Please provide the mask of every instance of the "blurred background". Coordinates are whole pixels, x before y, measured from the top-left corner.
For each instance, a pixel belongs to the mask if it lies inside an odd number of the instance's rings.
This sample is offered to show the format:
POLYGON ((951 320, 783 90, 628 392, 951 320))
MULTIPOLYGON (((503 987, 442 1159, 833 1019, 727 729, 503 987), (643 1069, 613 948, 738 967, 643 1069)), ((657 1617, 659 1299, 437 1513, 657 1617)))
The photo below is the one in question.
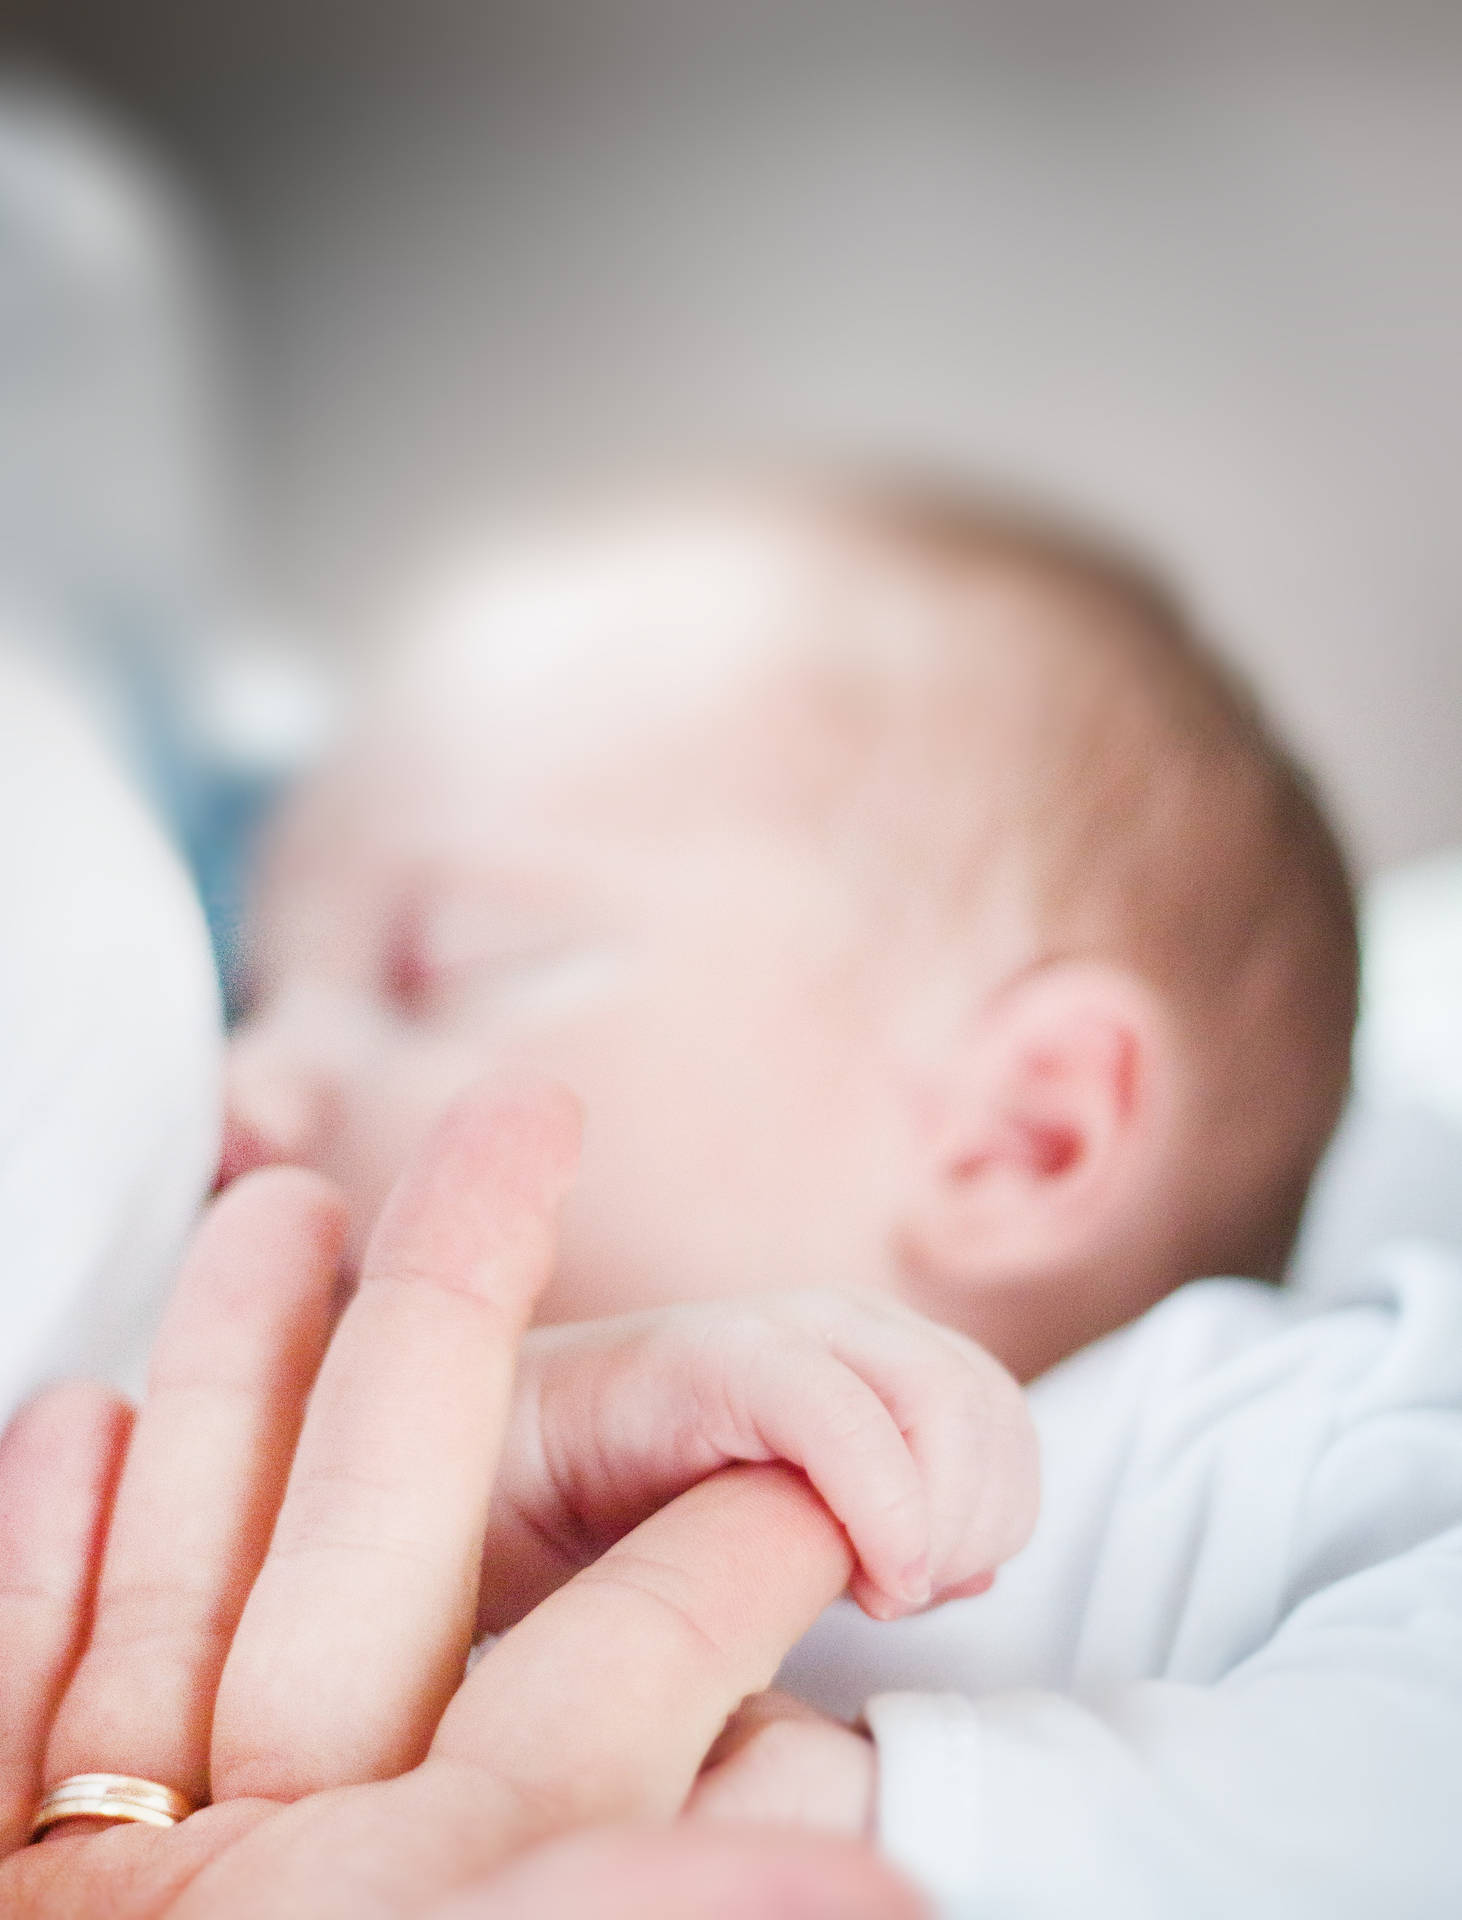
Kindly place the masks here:
MULTIPOLYGON (((1462 365, 1462 10, 1451 1, 964 0, 702 0, 253 0, 241 7, 196 0, 10 0, 0 121, 0 552, 10 592, 154 635, 291 634, 332 662, 362 646, 415 566, 498 504, 562 476, 718 449, 925 456, 1055 497, 1133 537, 1174 573, 1318 769, 1364 870, 1462 840, 1462 365)), ((246 698, 229 707, 237 751, 252 751, 246 698)), ((296 699, 294 751, 313 724, 296 699)))

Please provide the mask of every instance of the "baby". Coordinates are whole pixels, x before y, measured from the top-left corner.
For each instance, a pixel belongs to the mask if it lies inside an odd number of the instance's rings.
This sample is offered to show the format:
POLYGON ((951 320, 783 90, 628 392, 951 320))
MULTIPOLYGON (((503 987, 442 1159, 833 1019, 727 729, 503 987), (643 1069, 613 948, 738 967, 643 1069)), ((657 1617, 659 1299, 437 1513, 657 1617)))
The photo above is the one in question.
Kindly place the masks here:
POLYGON ((344 1187, 362 1233, 410 1150, 453 1092, 486 1063, 556 1073, 585 1100, 591 1132, 544 1318, 573 1319, 678 1299, 819 1283, 891 1294, 974 1336, 1027 1379, 1203 1272, 1279 1276, 1308 1181, 1345 1089, 1357 967, 1350 895, 1332 838, 1294 767, 1153 586, 1076 541, 943 504, 785 492, 602 519, 519 542, 429 607, 352 745, 287 815, 269 861, 252 936, 250 1014, 233 1047, 226 1171, 278 1158, 316 1165, 344 1187))
MULTIPOLYGON (((972 1339, 1026 1382, 1043 1447, 1045 1498, 1036 1536, 991 1592, 888 1629, 835 1610, 794 1656, 786 1677, 822 1709, 865 1716, 872 1738, 798 1709, 776 1751, 819 1767, 839 1741, 866 1755, 807 1816, 856 1830, 872 1820, 886 1848, 955 1912, 1429 1912, 1462 1871, 1443 1782, 1462 1742, 1437 1687, 1462 1688, 1447 1530, 1462 1523, 1462 1289, 1419 1256, 1396 1257, 1352 1308, 1321 1317, 1252 1282, 1180 1283, 1213 1272, 1277 1279, 1345 1089, 1357 978, 1353 908, 1340 854, 1301 774, 1157 586, 1085 539, 964 502, 895 488, 785 485, 623 509, 521 538, 435 596, 344 753, 287 812, 265 870, 251 950, 250 1013, 233 1046, 224 1174, 280 1159, 316 1166, 345 1190, 359 1247, 391 1181, 449 1097, 486 1065, 549 1073, 575 1088, 589 1117, 584 1157, 540 1319, 558 1323, 756 1293, 771 1337, 796 1338, 807 1286, 835 1346, 839 1295, 884 1296, 972 1339)), ((537 1337, 526 1378, 551 1374, 557 1338, 634 1343, 651 1320, 537 1337)), ((785 1778, 758 1800, 728 1795, 727 1812, 785 1812, 785 1778)), ((795 1404, 800 1373, 783 1366, 770 1393, 795 1404)))

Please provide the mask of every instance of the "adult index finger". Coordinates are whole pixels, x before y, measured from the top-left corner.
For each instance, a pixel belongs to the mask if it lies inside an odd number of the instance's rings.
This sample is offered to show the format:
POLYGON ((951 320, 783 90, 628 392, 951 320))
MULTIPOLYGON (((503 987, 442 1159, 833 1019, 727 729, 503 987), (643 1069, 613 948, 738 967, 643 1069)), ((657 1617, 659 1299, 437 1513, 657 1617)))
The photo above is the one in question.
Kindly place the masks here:
POLYGON ((359 1289, 343 1317, 317 1380, 267 1560, 252 1591, 220 1686, 213 1747, 214 1796, 246 1794, 289 1799, 326 1787, 395 1775, 420 1758, 463 1670, 475 1608, 480 1546, 508 1402, 517 1343, 550 1268, 554 1212, 576 1165, 580 1116, 571 1096, 555 1086, 504 1087, 476 1086, 454 1104, 392 1194, 367 1251, 359 1289))
POLYGON ((788 1468, 758 1465, 726 1469, 683 1494, 539 1605, 480 1661, 444 1716, 422 1776, 451 1768, 477 1777, 487 1798, 507 1806, 514 1845, 580 1824, 672 1816, 680 1809, 715 1736, 742 1699, 767 1687, 788 1650, 846 1585, 854 1559, 845 1533, 804 1479, 788 1468))

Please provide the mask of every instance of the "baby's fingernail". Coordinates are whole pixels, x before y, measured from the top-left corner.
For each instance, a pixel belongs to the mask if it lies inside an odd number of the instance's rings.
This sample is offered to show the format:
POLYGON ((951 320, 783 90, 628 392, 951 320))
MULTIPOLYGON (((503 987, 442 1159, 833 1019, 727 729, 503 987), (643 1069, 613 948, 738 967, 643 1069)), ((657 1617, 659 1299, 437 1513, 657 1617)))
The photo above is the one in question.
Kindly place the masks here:
POLYGON ((944 1592, 941 1597, 944 1601, 977 1597, 988 1592, 995 1583, 996 1575, 994 1570, 987 1570, 944 1592))
POLYGON ((921 1607, 928 1604, 932 1596, 932 1584, 927 1553, 909 1564, 900 1575, 899 1588, 902 1598, 911 1605, 921 1607))

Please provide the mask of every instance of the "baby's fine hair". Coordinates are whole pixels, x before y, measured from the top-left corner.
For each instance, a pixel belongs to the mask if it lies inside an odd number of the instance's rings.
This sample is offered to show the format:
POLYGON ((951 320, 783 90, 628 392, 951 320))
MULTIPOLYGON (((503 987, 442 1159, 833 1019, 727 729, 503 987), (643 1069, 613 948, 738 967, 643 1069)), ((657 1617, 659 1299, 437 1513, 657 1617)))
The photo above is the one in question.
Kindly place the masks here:
MULTIPOLYGON (((1346 861, 1309 776, 1274 731, 1250 689, 1208 646, 1176 595, 1139 560, 1088 530, 958 489, 878 479, 836 483, 821 492, 823 510, 862 548, 885 556, 924 600, 941 779, 959 777, 958 756, 999 755, 1010 783, 1004 826, 1018 837, 1046 958, 1115 957, 1148 980, 1177 1012, 1196 1068, 1198 1127, 1208 1157, 1190 1181, 1185 1274, 1228 1272, 1277 1279, 1289 1255, 1313 1169, 1339 1115, 1348 1085, 1359 976, 1355 901, 1346 861)), ((983 864, 973 847, 964 866, 973 893, 983 864)), ((980 825, 971 778, 970 828, 989 839, 988 815, 980 825)))

